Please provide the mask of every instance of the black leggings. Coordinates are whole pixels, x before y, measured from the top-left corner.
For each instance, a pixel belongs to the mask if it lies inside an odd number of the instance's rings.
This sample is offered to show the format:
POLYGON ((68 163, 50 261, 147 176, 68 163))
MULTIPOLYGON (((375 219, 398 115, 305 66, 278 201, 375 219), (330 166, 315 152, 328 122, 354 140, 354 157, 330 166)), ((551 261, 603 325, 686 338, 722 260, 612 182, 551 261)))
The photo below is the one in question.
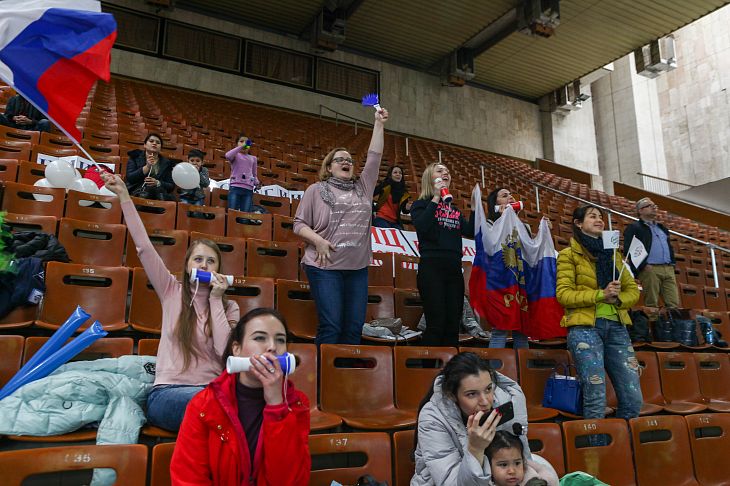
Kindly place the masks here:
POLYGON ((427 327, 423 334, 422 346, 458 346, 461 321, 463 312, 464 284, 460 259, 442 258, 422 258, 419 263, 417 283, 423 306, 427 327))

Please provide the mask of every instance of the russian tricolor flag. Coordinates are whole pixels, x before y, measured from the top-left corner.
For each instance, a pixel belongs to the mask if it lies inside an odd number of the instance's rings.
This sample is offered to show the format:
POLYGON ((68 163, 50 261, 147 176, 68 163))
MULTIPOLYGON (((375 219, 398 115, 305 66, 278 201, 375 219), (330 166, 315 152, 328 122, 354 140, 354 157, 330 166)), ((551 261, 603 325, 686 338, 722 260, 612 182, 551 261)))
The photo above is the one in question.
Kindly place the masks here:
POLYGON ((78 142, 82 136, 74 124, 86 101, 89 91, 97 79, 109 80, 110 52, 116 38, 116 22, 111 14, 101 13, 99 1, 93 0, 0 0, 0 77, 45 114, 69 135, 78 142))
POLYGON ((497 329, 519 331, 534 339, 546 339, 565 335, 567 331, 559 326, 564 310, 556 300, 556 277, 557 271, 555 250, 547 221, 542 221, 537 236, 533 238, 510 206, 493 225, 488 222, 482 205, 480 188, 477 184, 472 195, 472 206, 475 212, 475 240, 476 252, 469 284, 471 304, 475 311, 497 329))

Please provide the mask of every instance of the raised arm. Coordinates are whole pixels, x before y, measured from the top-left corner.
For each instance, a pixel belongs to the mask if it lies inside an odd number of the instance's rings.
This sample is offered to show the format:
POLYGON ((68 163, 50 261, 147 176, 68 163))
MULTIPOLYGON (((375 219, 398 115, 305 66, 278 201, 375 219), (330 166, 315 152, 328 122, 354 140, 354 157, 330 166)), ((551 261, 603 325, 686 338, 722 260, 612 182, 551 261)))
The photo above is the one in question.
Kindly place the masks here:
POLYGON ((389 117, 387 109, 381 109, 374 114, 375 118, 373 130, 367 156, 366 164, 361 174, 361 179, 365 185, 365 190, 371 194, 376 184, 384 147, 384 125, 388 120, 389 117))

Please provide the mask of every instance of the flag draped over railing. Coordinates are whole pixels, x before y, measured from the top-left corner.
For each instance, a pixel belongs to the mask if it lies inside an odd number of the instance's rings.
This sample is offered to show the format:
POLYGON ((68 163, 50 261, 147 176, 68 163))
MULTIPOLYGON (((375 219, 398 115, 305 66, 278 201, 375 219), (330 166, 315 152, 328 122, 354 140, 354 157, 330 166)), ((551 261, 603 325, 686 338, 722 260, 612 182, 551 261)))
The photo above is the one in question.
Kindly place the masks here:
POLYGON ((534 339, 544 339, 563 336, 567 333, 560 326, 563 310, 556 298, 556 253, 547 221, 542 221, 538 233, 533 239, 512 208, 508 207, 499 219, 493 224, 487 220, 481 200, 481 190, 477 184, 472 195, 472 207, 475 212, 475 242, 476 252, 469 284, 471 305, 478 314, 483 317, 495 328, 506 330, 517 330, 534 339))

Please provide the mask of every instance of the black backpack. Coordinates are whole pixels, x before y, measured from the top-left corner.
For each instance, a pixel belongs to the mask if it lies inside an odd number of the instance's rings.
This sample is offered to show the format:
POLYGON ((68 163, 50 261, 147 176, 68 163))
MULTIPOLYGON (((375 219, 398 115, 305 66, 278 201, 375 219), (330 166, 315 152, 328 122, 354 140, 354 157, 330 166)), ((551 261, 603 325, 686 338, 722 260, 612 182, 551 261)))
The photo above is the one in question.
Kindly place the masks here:
POLYGON ((635 310, 630 312, 630 316, 632 324, 628 329, 629 334, 632 342, 639 342, 643 343, 652 341, 649 324, 649 319, 646 313, 641 310, 635 310))

